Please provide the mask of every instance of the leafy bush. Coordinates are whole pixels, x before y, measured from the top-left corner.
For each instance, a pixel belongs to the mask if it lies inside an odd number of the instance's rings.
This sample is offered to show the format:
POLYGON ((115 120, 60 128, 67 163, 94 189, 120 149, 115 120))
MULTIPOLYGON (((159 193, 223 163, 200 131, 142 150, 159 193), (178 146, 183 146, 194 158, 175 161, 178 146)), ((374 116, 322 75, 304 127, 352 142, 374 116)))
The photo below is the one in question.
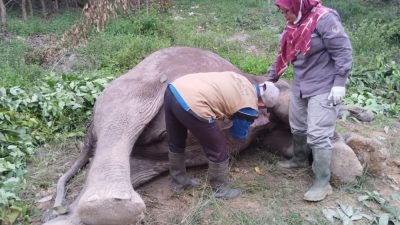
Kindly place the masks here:
MULTIPOLYGON (((208 49, 222 56, 247 73, 264 74, 277 53, 278 34, 282 31, 284 20, 280 14, 273 13, 276 9, 272 1, 242 0, 238 1, 224 0, 217 1, 201 0, 196 1, 176 0, 171 14, 162 14, 152 11, 143 14, 131 13, 110 22, 103 33, 90 33, 87 45, 75 48, 83 59, 90 59, 95 68, 88 68, 83 62, 80 73, 96 70, 96 76, 51 74, 39 65, 43 58, 40 54, 40 50, 36 50, 25 43, 26 36, 41 33, 55 33, 59 35, 79 17, 76 12, 66 12, 55 14, 47 21, 35 17, 24 24, 14 17, 9 20, 9 29, 13 35, 19 35, 10 39, 0 40, 0 83, 4 87, 0 89, 0 223, 11 223, 18 217, 27 213, 27 207, 20 203, 15 193, 15 186, 24 183, 25 164, 34 151, 36 145, 46 142, 50 139, 83 135, 83 123, 89 116, 94 99, 110 78, 104 76, 119 74, 134 66, 147 55, 160 48, 179 45, 208 49), (241 32, 249 34, 250 38, 241 43, 228 41, 230 37, 241 32), (264 55, 256 56, 248 53, 245 48, 252 44, 264 55), (32 62, 28 64, 26 58, 28 52, 32 53, 32 62)), ((323 3, 339 11, 350 36, 354 49, 355 61, 355 68, 350 76, 349 96, 346 100, 346 104, 355 104, 385 115, 397 115, 400 109, 399 88, 399 69, 395 64, 380 57, 376 64, 372 59, 377 55, 399 59, 399 42, 400 22, 398 16, 398 9, 389 4, 374 3, 370 0, 333 1, 328 0, 323 3)), ((293 71, 291 66, 284 77, 291 79, 293 71)), ((296 222, 296 215, 291 216, 296 222)))
POLYGON ((400 45, 400 18, 397 18, 388 23, 384 24, 382 29, 384 32, 384 37, 386 41, 387 42, 394 45, 400 45))
POLYGON ((392 116, 398 116, 398 112, 400 111, 400 70, 394 61, 388 62, 382 57, 378 57, 375 65, 370 68, 364 68, 354 69, 349 78, 350 83, 349 88, 349 96, 344 103, 364 107, 376 113, 392 116))
POLYGON ((17 86, 9 88, 0 87, 0 217, 0 221, 7 223, 12 224, 16 218, 9 218, 10 213, 18 214, 22 211, 17 207, 19 199, 14 193, 17 185, 23 183, 26 164, 27 161, 34 151, 34 146, 47 140, 56 138, 62 135, 68 137, 83 135, 82 124, 89 116, 95 99, 110 78, 82 77, 75 75, 65 75, 59 76, 52 74, 43 79, 44 82, 38 86, 34 86, 29 90, 25 90, 17 86))

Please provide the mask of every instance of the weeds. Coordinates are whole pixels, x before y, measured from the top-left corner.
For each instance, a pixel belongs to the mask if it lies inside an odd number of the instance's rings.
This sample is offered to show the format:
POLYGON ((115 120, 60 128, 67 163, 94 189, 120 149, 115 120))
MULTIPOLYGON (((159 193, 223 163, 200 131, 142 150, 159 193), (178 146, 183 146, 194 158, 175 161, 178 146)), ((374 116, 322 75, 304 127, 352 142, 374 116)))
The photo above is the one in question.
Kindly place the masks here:
MULTIPOLYGON (((46 22, 36 16, 26 23, 22 23, 15 15, 11 15, 9 22, 9 29, 11 36, 0 40, 0 117, 0 157, 1 187, 0 191, 2 207, 1 217, 12 215, 7 221, 14 220, 16 215, 21 222, 29 223, 29 206, 20 202, 14 190, 18 185, 24 186, 23 176, 29 156, 35 151, 36 145, 52 139, 55 133, 60 138, 82 135, 84 121, 88 116, 96 95, 110 79, 101 77, 118 76, 134 66, 150 53, 162 48, 172 46, 190 46, 210 50, 224 57, 245 72, 260 75, 264 74, 276 56, 279 36, 284 26, 284 21, 281 15, 276 13, 273 1, 221 0, 217 1, 203 0, 195 1, 177 0, 170 11, 162 13, 151 11, 147 14, 130 13, 111 21, 102 33, 90 31, 87 45, 72 46, 70 50, 82 60, 67 74, 56 74, 41 65, 46 60, 40 46, 30 45, 27 40, 28 36, 54 34, 57 40, 79 17, 79 12, 67 11, 55 14, 46 22), (229 41, 231 37, 239 33, 249 34, 247 38, 241 41, 229 41), (84 60, 90 61, 90 66, 85 65, 84 60)), ((399 29, 398 7, 394 3, 380 4, 362 0, 340 1, 327 0, 323 4, 337 9, 350 36, 354 50, 354 69, 350 77, 348 104, 354 104, 368 108, 377 113, 393 116, 398 115, 399 107, 399 29)), ((256 224, 302 224, 300 215, 293 211, 276 215, 267 212, 262 216, 239 210, 230 211, 226 216, 222 210, 221 203, 205 195, 198 197, 198 201, 192 204, 189 214, 172 222, 187 224, 201 224, 201 218, 207 210, 213 210, 211 224, 256 224)), ((247 185, 239 185, 249 194, 265 190, 264 197, 281 198, 296 191, 300 192, 302 187, 299 183, 292 190, 293 182, 292 177, 278 184, 265 184, 261 175, 247 185), (277 185, 281 185, 282 192, 277 193, 269 193, 277 185)), ((365 174, 354 185, 341 187, 345 192, 356 193, 366 188, 368 178, 365 174)), ((265 167, 261 162, 273 163, 277 159, 259 150, 261 160, 260 167, 270 173, 279 176, 275 167, 265 167)), ((293 71, 291 67, 284 76, 290 80, 293 76, 293 71)), ((44 188, 48 187, 50 183, 45 181, 35 185, 44 188)))

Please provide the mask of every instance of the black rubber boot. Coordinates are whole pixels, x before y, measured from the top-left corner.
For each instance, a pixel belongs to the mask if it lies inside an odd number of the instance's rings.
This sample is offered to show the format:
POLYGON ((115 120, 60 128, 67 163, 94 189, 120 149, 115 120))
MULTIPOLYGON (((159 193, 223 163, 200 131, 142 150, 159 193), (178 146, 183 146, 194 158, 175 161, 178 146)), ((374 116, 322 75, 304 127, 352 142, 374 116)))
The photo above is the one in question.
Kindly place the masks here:
POLYGON ((309 156, 311 152, 311 151, 307 144, 307 135, 293 134, 293 146, 294 156, 289 160, 281 161, 277 163, 278 166, 282 168, 298 168, 307 167, 309 164, 309 156))
POLYGON ((230 199, 238 197, 242 194, 240 189, 233 189, 228 186, 229 161, 229 159, 226 160, 222 162, 218 163, 217 163, 209 161, 209 165, 208 174, 210 184, 214 192, 214 197, 219 198, 230 199))
POLYGON ((326 198, 326 196, 332 194, 332 188, 329 182, 330 181, 331 173, 330 167, 331 163, 331 159, 332 151, 330 150, 313 150, 313 157, 314 159, 312 167, 314 174, 314 181, 312 186, 304 195, 304 200, 309 201, 320 201, 326 198))
POLYGON ((181 191, 188 188, 196 187, 200 185, 200 183, 198 179, 192 179, 187 176, 185 162, 185 154, 183 153, 176 153, 169 151, 169 168, 170 174, 172 178, 173 184, 173 190, 176 191, 181 191))

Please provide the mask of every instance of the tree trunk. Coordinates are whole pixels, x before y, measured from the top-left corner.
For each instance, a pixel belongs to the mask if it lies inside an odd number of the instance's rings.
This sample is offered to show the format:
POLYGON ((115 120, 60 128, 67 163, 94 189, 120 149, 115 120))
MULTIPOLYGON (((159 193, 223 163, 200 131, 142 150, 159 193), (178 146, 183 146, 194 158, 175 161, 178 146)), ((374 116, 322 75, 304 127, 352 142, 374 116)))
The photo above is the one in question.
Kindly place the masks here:
POLYGON ((29 13, 30 17, 33 17, 33 10, 32 1, 31 0, 27 0, 29 9, 29 13))
POLYGON ((21 4, 22 18, 22 19, 25 23, 27 20, 26 4, 26 0, 22 0, 21 4))
POLYGON ((58 0, 54 0, 54 8, 56 12, 59 11, 59 4, 58 0))
POLYGON ((2 33, 6 33, 7 31, 7 21, 6 8, 4 4, 3 0, 0 0, 0 10, 1 18, 1 22, 0 27, 1 25, 1 31, 2 33))
POLYGON ((42 12, 44 19, 47 19, 47 12, 45 2, 44 0, 40 0, 40 1, 42 8, 42 12))
POLYGON ((137 0, 137 10, 140 14, 141 1, 139 0, 137 0))

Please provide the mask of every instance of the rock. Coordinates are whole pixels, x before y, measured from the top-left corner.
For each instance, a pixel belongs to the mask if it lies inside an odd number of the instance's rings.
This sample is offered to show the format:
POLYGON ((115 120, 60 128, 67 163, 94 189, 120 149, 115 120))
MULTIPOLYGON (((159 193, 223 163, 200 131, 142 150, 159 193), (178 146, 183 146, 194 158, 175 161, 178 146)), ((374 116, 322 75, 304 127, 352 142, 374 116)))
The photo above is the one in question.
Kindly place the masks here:
POLYGON ((344 183, 350 183, 355 181, 357 176, 361 176, 363 172, 363 168, 356 155, 351 148, 347 145, 341 140, 339 140, 333 143, 334 148, 332 154, 331 169, 332 174, 331 181, 332 185, 337 186, 344 183))
POLYGON ((348 106, 347 109, 351 116, 362 122, 369 122, 373 120, 374 119, 374 115, 372 111, 355 106, 348 106))
POLYGON ((345 142, 354 152, 361 163, 365 166, 367 170, 370 174, 379 176, 383 175, 387 167, 386 162, 390 155, 387 149, 383 145, 382 143, 377 140, 369 138, 364 137, 360 135, 353 133, 344 135, 345 142))

